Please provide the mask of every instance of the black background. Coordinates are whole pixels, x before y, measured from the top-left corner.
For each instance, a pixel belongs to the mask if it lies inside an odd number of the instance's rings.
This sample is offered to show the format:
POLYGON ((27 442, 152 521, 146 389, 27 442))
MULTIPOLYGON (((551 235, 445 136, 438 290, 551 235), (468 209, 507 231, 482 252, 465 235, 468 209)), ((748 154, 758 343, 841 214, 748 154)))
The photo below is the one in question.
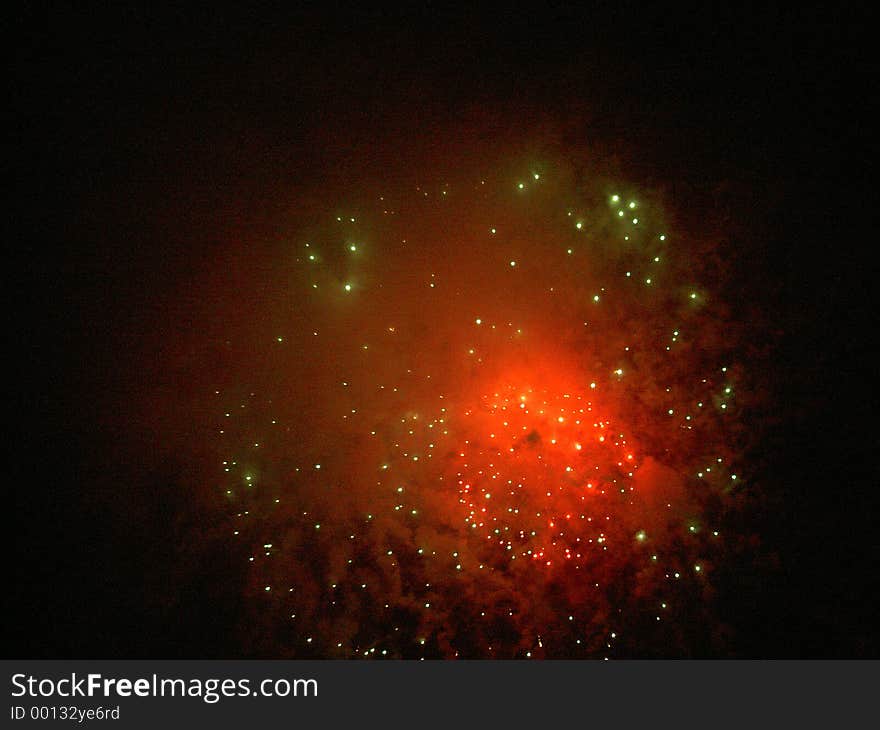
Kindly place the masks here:
POLYGON ((7 237, 9 444, 6 520, 13 542, 5 594, 8 607, 6 655, 17 657, 237 657, 231 629, 239 614, 238 569, 221 551, 207 546, 196 570, 184 571, 174 535, 199 518, 197 502, 174 490, 175 465, 151 463, 149 454, 121 456, 99 419, 106 405, 127 396, 112 373, 132 365, 127 354, 178 287, 216 245, 206 225, 217 212, 263 200, 276 185, 296 189, 298 176, 345 161, 376 138, 387 155, 388 140, 443 134, 476 108, 526 128, 546 118, 561 119, 576 143, 588 136, 623 151, 631 179, 664 185, 728 212, 733 231, 746 231, 732 282, 775 323, 773 419, 753 460, 766 497, 748 516, 775 557, 763 571, 729 575, 719 596, 722 616, 739 628, 736 657, 877 657, 877 514, 876 358, 871 345, 877 321, 869 301, 876 196, 871 163, 876 147, 869 110, 877 86, 867 18, 840 8, 678 9, 617 2, 581 8, 550 4, 527 8, 441 10, 430 5, 406 14, 387 8, 272 11, 262 8, 157 11, 125 5, 99 12, 61 3, 6 9, 12 37, 7 114, 11 119, 12 234, 7 237), (113 515, 137 513, 143 530, 129 533, 113 515), (161 592, 180 593, 164 609, 161 592))

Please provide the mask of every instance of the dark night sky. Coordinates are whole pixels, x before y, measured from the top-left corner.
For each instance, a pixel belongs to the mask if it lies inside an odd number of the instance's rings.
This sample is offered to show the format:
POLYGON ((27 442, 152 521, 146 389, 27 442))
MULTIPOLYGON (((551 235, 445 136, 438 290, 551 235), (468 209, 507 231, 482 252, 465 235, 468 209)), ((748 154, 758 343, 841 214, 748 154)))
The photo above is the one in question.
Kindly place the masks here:
POLYGON ((179 337, 189 323, 179 319, 181 291, 230 236, 260 237, 285 207, 272 192, 281 188, 299 194, 339 182, 340 169, 369 172, 402 155, 427 156, 435 140, 470 129, 491 138, 554 125, 567 145, 599 144, 619 156, 613 163, 637 181, 724 219, 731 235, 728 299, 761 311, 775 338, 773 356, 761 364, 771 391, 760 441, 750 455, 763 491, 742 517, 763 540, 766 559, 721 581, 718 611, 740 629, 733 655, 754 657, 877 657, 876 436, 872 418, 876 369, 869 340, 876 327, 875 310, 867 305, 870 270, 862 258, 870 240, 860 229, 873 215, 869 160, 876 147, 866 109, 877 70, 865 47, 865 19, 833 9, 680 12, 615 3, 588 10, 553 6, 496 13, 425 10, 406 16, 375 10, 270 13, 264 10, 199 13, 126 9, 95 15, 59 3, 48 13, 22 8, 10 13, 15 43, 7 108, 13 122, 13 235, 8 239, 12 330, 10 522, 14 537, 6 599, 12 606, 7 654, 24 657, 238 656, 241 650, 231 628, 243 614, 243 570, 218 544, 180 546, 203 516, 205 495, 178 490, 188 468, 148 442, 120 432, 119 405, 141 396, 135 373, 157 374, 139 360, 148 344, 179 337))

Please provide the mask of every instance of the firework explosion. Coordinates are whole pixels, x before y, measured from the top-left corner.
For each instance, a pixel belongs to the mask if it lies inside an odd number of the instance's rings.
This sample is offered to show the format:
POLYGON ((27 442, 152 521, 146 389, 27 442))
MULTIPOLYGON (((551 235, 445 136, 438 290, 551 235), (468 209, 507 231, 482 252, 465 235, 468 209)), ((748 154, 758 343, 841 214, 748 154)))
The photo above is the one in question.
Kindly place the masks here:
POLYGON ((746 376, 736 358, 738 332, 708 284, 712 253, 663 223, 668 217, 657 202, 602 178, 586 183, 562 164, 526 164, 514 169, 479 170, 419 184, 371 185, 345 205, 316 205, 310 218, 283 232, 283 246, 255 291, 231 294, 244 311, 225 320, 211 346, 216 381, 200 403, 215 479, 230 526, 224 532, 230 552, 248 562, 249 621, 241 629, 248 652, 264 656, 452 658, 683 656, 719 649, 723 634, 712 615, 713 572, 731 543, 720 524, 726 497, 744 481, 737 473, 741 427, 736 385, 746 376))

